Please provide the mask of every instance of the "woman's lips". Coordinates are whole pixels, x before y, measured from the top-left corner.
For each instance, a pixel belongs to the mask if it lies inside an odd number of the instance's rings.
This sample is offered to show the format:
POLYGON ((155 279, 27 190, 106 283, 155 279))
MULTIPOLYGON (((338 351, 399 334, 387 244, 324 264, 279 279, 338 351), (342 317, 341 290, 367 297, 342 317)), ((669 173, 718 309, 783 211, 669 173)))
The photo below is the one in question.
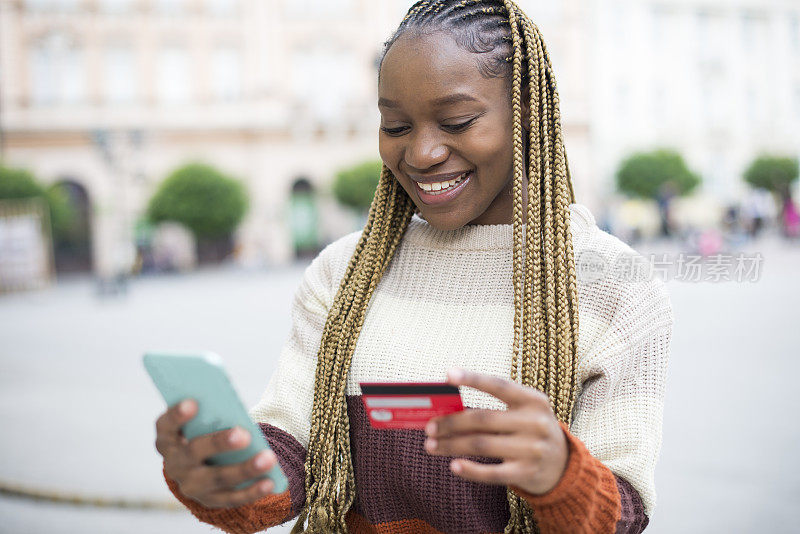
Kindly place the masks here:
POLYGON ((448 202, 459 194, 470 180, 473 174, 473 171, 469 171, 463 179, 451 189, 437 194, 432 194, 422 189, 418 182, 412 180, 416 189, 420 201, 429 205, 436 205, 448 202))

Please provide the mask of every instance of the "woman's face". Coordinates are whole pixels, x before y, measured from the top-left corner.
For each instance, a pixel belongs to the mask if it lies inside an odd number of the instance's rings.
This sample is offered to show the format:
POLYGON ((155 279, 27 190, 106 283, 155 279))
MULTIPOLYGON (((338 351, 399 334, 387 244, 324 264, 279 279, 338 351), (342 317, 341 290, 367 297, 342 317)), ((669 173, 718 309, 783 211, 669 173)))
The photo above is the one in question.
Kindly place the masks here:
POLYGON ((439 32, 420 36, 402 35, 391 47, 384 58, 378 81, 380 120, 379 149, 382 160, 401 184, 418 208, 422 217, 437 229, 450 230, 469 224, 511 224, 513 208, 513 119, 507 78, 483 78, 477 66, 478 55, 460 48, 449 33, 439 32))

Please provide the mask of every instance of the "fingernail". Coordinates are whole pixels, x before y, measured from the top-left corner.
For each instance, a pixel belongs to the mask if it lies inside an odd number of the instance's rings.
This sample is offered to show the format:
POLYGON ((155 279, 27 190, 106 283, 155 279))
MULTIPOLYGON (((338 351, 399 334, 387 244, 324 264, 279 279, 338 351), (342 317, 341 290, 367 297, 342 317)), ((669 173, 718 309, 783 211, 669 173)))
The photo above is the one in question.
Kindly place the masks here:
POLYGON ((435 450, 437 446, 437 440, 428 438, 425 442, 425 447, 429 450, 435 450))
POLYGON ((433 422, 429 422, 426 426, 425 430, 427 435, 431 436, 435 434, 437 429, 437 425, 433 422))
POLYGON ((448 371, 448 376, 451 380, 458 381, 462 380, 464 376, 464 374, 463 370, 457 368, 453 368, 448 371))
POLYGON ((235 444, 242 439, 242 432, 237 428, 233 429, 228 439, 229 443, 234 444, 235 444))
POLYGON ((451 470, 456 473, 459 473, 461 470, 461 464, 454 460, 450 463, 451 470))
POLYGON ((268 454, 264 452, 258 455, 255 460, 255 467, 260 470, 266 468, 268 464, 269 458, 268 454))
POLYGON ((190 410, 190 401, 186 400, 183 400, 179 405, 178 409, 180 414, 183 415, 188 415, 188 414, 190 410))
POLYGON ((260 481, 259 488, 261 491, 271 491, 273 488, 273 482, 270 480, 265 480, 261 482, 260 481))

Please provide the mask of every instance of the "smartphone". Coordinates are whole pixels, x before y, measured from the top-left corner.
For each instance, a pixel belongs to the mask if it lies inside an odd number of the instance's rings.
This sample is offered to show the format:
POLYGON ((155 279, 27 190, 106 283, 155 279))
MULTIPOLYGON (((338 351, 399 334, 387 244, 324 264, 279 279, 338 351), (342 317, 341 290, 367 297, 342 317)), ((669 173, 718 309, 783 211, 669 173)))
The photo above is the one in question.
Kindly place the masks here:
MULTIPOLYGON (((239 426, 247 430, 252 438, 247 448, 233 451, 226 451, 210 457, 207 462, 212 465, 228 465, 248 460, 261 451, 271 449, 260 429, 250 418, 225 371, 221 358, 213 353, 206 352, 198 354, 182 354, 148 353, 143 356, 144 366, 169 407, 187 398, 195 399, 198 405, 197 415, 182 426, 183 435, 189 440, 201 435, 239 426)), ((234 489, 243 489, 260 479, 269 478, 274 482, 274 493, 281 493, 287 489, 288 481, 277 463, 272 470, 259 476, 240 483, 234 489)))

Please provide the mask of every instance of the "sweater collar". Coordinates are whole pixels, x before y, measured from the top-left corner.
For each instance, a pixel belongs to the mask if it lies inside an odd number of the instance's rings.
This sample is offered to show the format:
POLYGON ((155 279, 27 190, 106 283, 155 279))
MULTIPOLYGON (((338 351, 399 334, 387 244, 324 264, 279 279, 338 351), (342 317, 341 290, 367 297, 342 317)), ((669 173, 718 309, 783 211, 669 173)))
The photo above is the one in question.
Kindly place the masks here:
MULTIPOLYGON (((467 225, 454 230, 441 230, 434 227, 425 220, 415 213, 411 220, 402 241, 437 249, 450 250, 493 250, 508 249, 513 247, 513 224, 477 225, 467 225)), ((569 205, 571 217, 571 229, 573 236, 578 232, 586 231, 594 225, 595 221, 591 213, 585 205, 574 203, 569 205)))

